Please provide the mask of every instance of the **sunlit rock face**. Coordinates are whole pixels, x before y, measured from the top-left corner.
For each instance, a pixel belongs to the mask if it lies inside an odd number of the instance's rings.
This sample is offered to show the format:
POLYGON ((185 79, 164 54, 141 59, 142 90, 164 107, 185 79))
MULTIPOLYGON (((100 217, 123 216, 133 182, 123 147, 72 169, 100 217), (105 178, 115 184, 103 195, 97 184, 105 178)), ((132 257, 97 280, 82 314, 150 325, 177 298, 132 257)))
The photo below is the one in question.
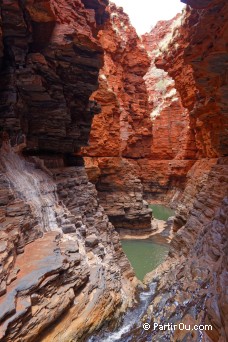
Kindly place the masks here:
POLYGON ((143 43, 151 59, 151 64, 149 69, 144 78, 146 83, 150 107, 151 109, 150 116, 153 126, 152 130, 153 135, 150 158, 152 159, 167 160, 175 159, 194 158, 194 140, 192 143, 192 151, 186 151, 190 144, 188 140, 188 135, 190 135, 189 118, 188 112, 182 105, 180 96, 176 89, 174 80, 163 70, 156 67, 155 62, 156 57, 166 50, 175 30, 181 23, 182 15, 178 14, 175 18, 169 21, 159 21, 150 33, 145 34, 142 38, 143 43))
POLYGON ((104 66, 100 73, 99 82, 99 90, 91 96, 101 104, 101 113, 94 118, 88 146, 83 152, 89 177, 96 185, 101 202, 116 228, 137 228, 148 229, 150 225, 148 213, 145 221, 146 206, 133 196, 132 192, 138 193, 137 197, 141 199, 170 201, 175 204, 178 198, 177 188, 181 193, 186 183, 186 176, 195 161, 196 150, 194 132, 190 125, 189 111, 182 106, 180 96, 175 87, 174 79, 155 65, 155 60, 166 48, 176 29, 181 23, 181 15, 167 22, 159 22, 152 31, 139 39, 130 24, 127 16, 122 10, 112 5, 110 9, 110 22, 100 34, 100 41, 105 51, 104 66), (117 175, 122 168, 121 183, 117 175), (132 224, 129 219, 129 209, 132 217, 132 224), (132 183, 133 178, 136 178, 136 185, 132 183), (137 187, 140 179, 142 186, 137 187))
POLYGON ((103 64, 103 50, 97 38, 98 30, 109 16, 105 10, 108 1, 30 1, 4 1, 1 5, 0 28, 0 111, 0 228, 0 341, 37 341, 38 335, 40 340, 62 341, 77 340, 97 327, 112 316, 117 309, 130 303, 133 293, 134 274, 122 250, 118 236, 100 204, 97 200, 97 193, 94 186, 88 180, 81 158, 72 154, 88 141, 92 116, 100 110, 96 104, 88 99, 97 88, 99 71, 103 64))
POLYGON ((149 99, 150 116, 152 127, 152 141, 150 155, 145 161, 138 161, 141 172, 140 177, 143 183, 145 195, 147 199, 169 201, 174 204, 178 198, 177 188, 181 192, 184 188, 186 181, 186 174, 194 163, 196 151, 194 132, 190 125, 189 111, 183 107, 181 100, 180 95, 175 86, 175 80, 165 71, 157 67, 155 63, 156 59, 167 49, 169 43, 182 21, 183 14, 179 14, 170 21, 159 21, 151 31, 142 36, 142 42, 146 49, 151 61, 149 69, 144 77, 149 99))
POLYGON ((151 211, 143 198, 143 187, 139 178, 139 166, 133 160, 142 160, 150 154, 152 139, 152 127, 148 109, 147 91, 143 77, 149 66, 149 58, 136 33, 135 29, 131 26, 128 16, 119 8, 113 4, 109 6, 110 19, 99 34, 99 40, 105 52, 104 61, 104 66, 100 72, 99 81, 99 90, 91 96, 101 105, 101 113, 94 118, 88 147, 83 149, 84 160, 89 177, 96 185, 100 201, 111 221, 117 229, 131 229, 143 232, 151 230, 151 211))
POLYGON ((182 20, 182 24, 175 32, 167 48, 155 61, 156 66, 166 71, 174 79, 176 88, 180 95, 182 104, 189 112, 189 124, 194 133, 196 148, 196 161, 187 174, 187 181, 184 191, 180 193, 174 228, 177 232, 172 241, 169 258, 151 277, 158 280, 157 295, 153 301, 149 311, 160 323, 164 320, 170 322, 175 317, 175 323, 182 322, 186 324, 212 324, 212 331, 197 332, 191 333, 178 330, 172 335, 168 332, 154 331, 153 335, 156 340, 164 338, 176 340, 185 340, 189 338, 193 341, 203 340, 218 341, 224 341, 228 339, 227 324, 227 306, 225 297, 227 277, 226 249, 228 224, 227 219, 228 200, 227 195, 227 178, 228 170, 226 125, 227 101, 224 96, 227 92, 227 82, 224 78, 224 72, 227 61, 227 51, 225 47, 227 40, 227 2, 222 0, 209 1, 188 1, 192 8, 188 7, 182 20))
MULTIPOLYGON (((201 16, 202 11, 187 11, 185 21, 171 43, 179 47, 175 50, 168 49, 162 58, 158 58, 156 62, 157 66, 167 70, 169 74, 175 78, 176 89, 181 93, 183 105, 190 111, 191 125, 195 132, 197 149, 198 151, 197 156, 210 158, 227 155, 227 120, 226 116, 227 110, 227 86, 224 72, 227 61, 227 50, 226 46, 227 34, 226 26, 227 4, 221 1, 210 3, 205 15, 201 16), (220 16, 220 22, 215 25, 213 21, 214 16, 220 16), (175 64, 172 62, 174 58, 179 62, 175 64), (188 67, 182 68, 183 64, 187 64, 188 67)), ((206 3, 202 1, 203 6, 206 3)))

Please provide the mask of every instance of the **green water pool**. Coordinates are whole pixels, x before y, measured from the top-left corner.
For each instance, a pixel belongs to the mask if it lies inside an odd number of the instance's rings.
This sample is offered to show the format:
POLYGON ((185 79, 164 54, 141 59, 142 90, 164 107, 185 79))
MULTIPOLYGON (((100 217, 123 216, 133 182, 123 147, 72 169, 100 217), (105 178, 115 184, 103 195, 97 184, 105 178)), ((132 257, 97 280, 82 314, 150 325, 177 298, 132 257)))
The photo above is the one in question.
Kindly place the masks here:
POLYGON ((167 207, 163 205, 157 204, 152 204, 148 206, 153 210, 153 216, 157 219, 166 221, 170 216, 174 216, 175 212, 175 211, 170 208, 167 207))
POLYGON ((161 264, 165 259, 168 254, 169 249, 167 245, 164 245, 153 242, 154 241, 150 239, 142 240, 130 240, 121 240, 122 247, 132 266, 138 279, 143 280, 145 275, 153 270, 161 264))

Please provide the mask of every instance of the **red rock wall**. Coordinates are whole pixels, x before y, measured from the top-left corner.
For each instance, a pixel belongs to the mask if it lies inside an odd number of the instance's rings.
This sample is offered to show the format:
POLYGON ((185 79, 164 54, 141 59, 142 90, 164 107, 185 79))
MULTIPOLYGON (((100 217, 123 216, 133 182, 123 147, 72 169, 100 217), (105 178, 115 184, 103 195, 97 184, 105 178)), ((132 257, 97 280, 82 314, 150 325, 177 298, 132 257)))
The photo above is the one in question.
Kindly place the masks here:
POLYGON ((94 117, 88 148, 82 149, 89 177, 96 185, 100 201, 113 224, 118 228, 151 230, 151 212, 143 198, 143 189, 136 170, 133 163, 134 159, 141 159, 150 155, 152 137, 151 130, 151 121, 149 115, 146 87, 143 78, 149 65, 149 61, 146 51, 142 46, 134 28, 130 24, 128 16, 113 4, 109 6, 110 18, 99 35, 100 42, 105 51, 104 66, 100 72, 99 81, 99 90, 90 97, 95 100, 101 105, 102 112, 94 117))
POLYGON ((104 67, 100 73, 100 86, 99 91, 91 96, 102 104, 102 113, 96 117, 93 122, 93 127, 90 137, 90 146, 87 150, 87 155, 106 156, 120 156, 134 158, 141 158, 150 154, 151 140, 151 129, 150 121, 147 110, 147 97, 145 84, 143 77, 149 65, 149 60, 145 51, 141 45, 134 28, 130 25, 128 16, 122 10, 114 5, 110 5, 109 9, 110 13, 110 22, 107 23, 99 35, 100 42, 105 51, 105 63, 104 67))
POLYGON ((189 112, 182 105, 180 96, 175 87, 174 79, 169 76, 167 72, 156 67, 155 62, 156 57, 164 51, 172 36, 174 31, 181 23, 182 14, 178 14, 175 18, 169 21, 161 21, 152 29, 150 33, 144 35, 142 38, 143 43, 150 57, 151 61, 150 67, 144 78, 146 83, 147 90, 149 97, 149 102, 151 110, 150 116, 153 124, 152 128, 153 136, 150 159, 168 160, 175 159, 195 159, 195 147, 193 131, 190 126, 189 112))
MULTIPOLYGON (((196 332, 189 337, 193 342, 200 339, 214 341, 224 341, 228 339, 227 322, 227 308, 225 291, 227 279, 227 264, 226 260, 227 232, 228 227, 227 216, 228 203, 227 198, 228 189, 227 185, 228 161, 226 156, 227 150, 225 129, 227 124, 226 114, 228 101, 224 99, 228 89, 227 80, 223 80, 228 56, 225 46, 227 41, 227 23, 228 7, 227 2, 222 0, 206 1, 187 1, 193 8, 188 7, 181 26, 175 30, 173 37, 168 46, 156 60, 156 65, 164 69, 175 81, 175 85, 180 94, 183 106, 189 111, 189 123, 194 133, 196 145, 196 156, 197 160, 187 174, 187 182, 184 190, 180 195, 175 221, 175 227, 177 231, 172 241, 169 258, 156 272, 155 279, 159 276, 157 295, 152 303, 153 314, 160 317, 164 317, 168 320, 178 314, 178 319, 176 323, 181 322, 185 324, 212 324, 212 331, 204 331, 201 336, 196 332), (166 298, 162 307, 158 304, 162 297, 166 298)), ((173 337, 167 333, 156 331, 153 335, 155 339, 170 338, 177 340, 184 340, 188 338, 188 332, 176 330, 173 337)))
MULTIPOLYGON (((158 58, 156 65, 167 70, 170 76, 175 78, 175 84, 177 89, 181 95, 183 105, 189 110, 191 118, 191 125, 195 133, 198 157, 207 157, 211 158, 227 154, 227 123, 226 114, 227 110, 226 91, 226 84, 225 73, 221 70, 225 70, 227 47, 226 49, 227 33, 226 19, 227 11, 227 5, 221 1, 217 1, 210 5, 206 15, 199 17, 201 12, 187 10, 186 19, 181 28, 173 38, 172 45, 176 45, 177 49, 168 49, 162 58, 158 58), (221 21, 217 24, 213 23, 215 14, 221 16, 221 21), (177 60, 175 66, 173 60, 177 60), (183 68, 183 64, 189 66, 183 68)), ((202 2, 203 6, 208 2, 202 2)))
POLYGON ((148 159, 137 161, 141 170, 140 174, 144 187, 144 194, 149 200, 172 201, 173 198, 177 199, 176 190, 183 191, 186 181, 186 174, 194 163, 196 158, 196 150, 194 132, 190 124, 189 110, 183 107, 179 92, 176 89, 174 79, 169 76, 167 72, 157 67, 155 61, 166 49, 176 29, 181 24, 182 14, 178 14, 174 19, 167 21, 160 21, 151 31, 142 37, 142 42, 147 51, 151 61, 149 70, 144 77, 149 98, 150 115, 152 126, 152 142, 150 155, 148 159))
MULTIPOLYGON (((183 203, 178 207, 175 223, 177 232, 172 242, 169 260, 157 270, 154 280, 158 281, 157 293, 148 316, 169 321, 175 317, 187 324, 191 322, 213 324, 213 332, 203 332, 204 340, 227 341, 227 310, 224 289, 226 284, 227 204, 227 170, 225 122, 227 85, 224 71, 227 63, 225 45, 227 41, 227 3, 222 0, 190 2, 198 10, 188 9, 181 26, 172 32, 173 40, 156 58, 155 65, 164 69, 174 81, 180 96, 174 107, 166 100, 153 128, 149 114, 154 108, 154 99, 148 106, 143 77, 149 64, 147 57, 124 13, 112 6, 112 16, 97 40, 96 35, 106 15, 104 11, 106 1, 53 1, 38 2, 3 2, 1 11, 4 51, 0 42, 2 60, 0 90, 1 94, 1 139, 10 138, 12 144, 26 143, 30 154, 36 152, 42 160, 36 159, 36 173, 42 167, 49 182, 55 183, 59 200, 56 204, 58 222, 65 235, 47 231, 40 240, 37 231, 39 220, 33 213, 31 203, 21 198, 20 188, 14 188, 5 164, 1 163, 0 220, 2 232, 0 247, 2 268, 0 293, 1 333, 0 338, 4 341, 34 341, 37 335, 43 340, 59 340, 80 339, 85 331, 90 332, 111 317, 125 299, 120 295, 124 288, 126 299, 132 295, 131 285, 134 275, 122 252, 118 236, 97 200, 95 188, 88 182, 84 168, 74 166, 79 160, 78 149, 87 142, 93 113, 99 113, 99 105, 92 100, 103 102, 103 109, 95 121, 91 137, 92 144, 85 153, 89 177, 96 182, 99 192, 103 194, 103 203, 115 219, 135 228, 146 228, 150 222, 150 211, 143 199, 142 179, 149 192, 161 196, 171 188, 186 188, 183 192, 173 194, 183 203), (89 103, 89 97, 97 88, 98 73, 103 63, 103 45, 106 49, 105 64, 100 76, 100 87, 89 103), (176 111, 175 118, 181 117, 186 124, 180 127, 170 118, 170 108, 176 111), (44 327, 49 327, 64 313, 64 317, 43 334, 44 327), (178 138, 183 128, 183 137, 178 138), (92 306, 93 314, 89 315, 92 306)), ((186 337, 184 332, 176 331, 175 339, 199 341, 203 337, 196 333, 186 337)), ((169 332, 155 331, 152 336, 157 340, 170 339, 169 332)), ((157 83, 156 76, 149 84, 153 88, 157 83)), ((166 87, 169 93, 173 88, 166 87)))
POLYGON ((26 134, 28 149, 37 150, 46 150, 58 153, 68 153, 87 143, 91 122, 94 112, 88 99, 92 92, 96 90, 98 85, 98 74, 103 62, 103 51, 96 37, 98 28, 97 23, 103 23, 105 15, 105 5, 108 1, 85 1, 87 10, 81 1, 77 0, 72 3, 66 0, 60 1, 50 0, 37 3, 33 1, 28 1, 23 4, 19 1, 5 2, 1 5, 2 25, 2 32, 4 43, 3 67, 1 71, 1 111, 0 126, 7 130, 14 142, 21 133, 26 134))
MULTIPOLYGON (((122 158, 122 169, 130 175, 123 178, 121 195, 125 192, 126 202, 133 200, 127 193, 130 184, 128 180, 135 178, 142 181, 143 187, 143 197, 152 200, 171 200, 174 195, 176 189, 183 190, 186 182, 186 174, 194 163, 196 151, 194 132, 190 124, 189 111, 182 106, 180 95, 176 90, 174 80, 164 71, 156 67, 155 60, 157 56, 168 43, 176 26, 180 25, 180 14, 176 18, 167 22, 159 22, 154 29, 140 40, 129 23, 128 18, 121 10, 111 5, 111 23, 107 23, 104 30, 100 34, 100 41, 105 51, 105 63, 99 78, 99 90, 91 96, 101 104, 102 111, 94 118, 88 147, 83 150, 88 172, 99 189, 99 197, 108 213, 108 206, 113 212, 114 201, 111 196, 107 196, 100 185, 107 176, 107 170, 110 169, 112 183, 109 190, 113 193, 112 189, 119 187, 119 180, 112 175, 111 168, 118 165, 116 175, 119 171, 120 163, 111 158, 122 158), (105 170, 101 170, 98 165, 104 165, 98 159, 105 156, 106 164, 105 170), (107 167, 108 159, 110 165, 107 167), (130 163, 131 167, 126 167, 130 163)), ((123 221, 123 205, 122 210, 118 209, 115 214, 123 221)), ((119 197, 116 193, 115 197, 121 204, 123 196, 119 197)), ((135 218, 141 214, 135 208, 135 218)), ((118 226, 116 218, 114 226, 118 226)), ((139 203, 135 202, 136 208, 139 203)))
POLYGON ((99 71, 103 64, 103 50, 97 38, 98 32, 108 15, 105 11, 107 0, 91 0, 57 1, 53 0, 37 1, 30 0, 25 2, 19 1, 1 1, 0 36, 0 222, 1 227, 0 242, 0 341, 30 341, 37 340, 60 341, 78 340, 110 318, 117 309, 130 303, 133 293, 134 273, 122 250, 118 236, 98 202, 95 187, 89 182, 82 163, 82 158, 77 156, 79 148, 87 143, 93 115, 99 111, 99 106, 88 98, 97 89, 99 71), (124 290, 125 296, 120 295, 124 290), (122 268, 118 266, 119 260, 122 268))

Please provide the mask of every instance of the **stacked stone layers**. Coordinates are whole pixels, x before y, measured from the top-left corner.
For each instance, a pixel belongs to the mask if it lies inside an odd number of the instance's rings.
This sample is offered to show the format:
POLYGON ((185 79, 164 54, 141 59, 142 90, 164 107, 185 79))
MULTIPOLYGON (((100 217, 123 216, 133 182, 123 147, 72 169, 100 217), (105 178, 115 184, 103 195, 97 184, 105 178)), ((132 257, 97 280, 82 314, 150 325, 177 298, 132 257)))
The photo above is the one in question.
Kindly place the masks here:
POLYGON ((137 165, 135 165, 127 159, 123 158, 97 157, 99 158, 84 157, 86 165, 86 169, 90 180, 95 183, 99 198, 99 202, 105 210, 110 220, 116 229, 119 230, 125 229, 133 231, 136 233, 143 233, 151 231, 151 209, 148 208, 148 204, 143 198, 143 187, 141 182, 137 175, 139 171, 137 165))
MULTIPOLYGON (((162 58, 157 58, 156 65, 168 71, 169 75, 175 79, 175 84, 177 89, 181 95, 183 105, 189 110, 191 119, 190 123, 195 135, 198 158, 205 157, 210 158, 227 155, 227 107, 227 82, 225 74, 227 59, 227 25, 226 21, 227 11, 227 4, 221 1, 214 1, 208 7, 205 15, 201 16, 203 10, 198 12, 197 10, 193 11, 187 10, 186 19, 183 24, 173 37, 172 44, 178 47, 174 50, 167 49, 162 58), (219 23, 215 25, 214 21, 215 15, 221 16, 219 23), (182 68, 183 63, 187 63, 187 67, 182 68), (176 64, 172 63, 174 58, 177 62, 176 64)), ((207 5, 206 1, 202 2, 202 7, 207 5)), ((196 9, 201 1, 197 2, 196 9)))
POLYGON ((110 18, 99 35, 100 42, 105 52, 103 68, 100 72, 99 81, 99 90, 91 96, 101 105, 102 112, 94 117, 88 148, 83 149, 83 153, 86 167, 90 180, 96 184, 100 201, 111 221, 117 229, 128 229, 140 231, 151 231, 151 211, 143 198, 143 188, 139 178, 138 167, 134 165, 134 160, 149 157, 151 146, 151 121, 149 115, 146 87, 143 78, 149 65, 149 60, 147 54, 140 41, 126 14, 119 8, 113 4, 109 6, 110 18))
POLYGON ((168 44, 175 29, 181 23, 181 15, 167 22, 159 22, 150 33, 142 37, 142 41, 137 38, 136 33, 129 23, 128 17, 120 9, 113 5, 110 8, 110 21, 100 34, 100 41, 105 51, 105 63, 99 78, 99 89, 92 97, 101 104, 102 111, 94 118, 88 147, 83 152, 89 177, 95 183, 98 190, 99 198, 106 211, 116 228, 141 228, 149 230, 150 226, 149 212, 143 202, 139 203, 139 199, 171 201, 173 205, 178 201, 177 189, 181 192, 185 187, 187 173, 195 162, 196 150, 194 132, 190 125, 189 111, 182 106, 180 95, 176 90, 174 80, 164 71, 157 68, 155 64, 156 55, 168 44), (129 219, 129 205, 131 201, 131 216, 134 221, 129 219), (118 180, 121 166, 122 183, 118 180), (116 168, 116 176, 112 173, 112 168, 116 168), (140 179, 142 186, 137 186, 140 179), (133 192, 128 189, 134 189, 135 197, 133 192), (131 182, 136 179, 135 185, 131 182))
MULTIPOLYGON (((172 241, 169 258, 151 274, 147 276, 149 281, 157 281, 156 295, 148 309, 148 317, 151 321, 151 326, 155 323, 162 324, 169 322, 177 325, 182 323, 194 330, 190 331, 178 329, 172 332, 167 330, 163 331, 156 330, 152 332, 152 339, 158 340, 183 341, 187 339, 197 342, 202 338, 214 342, 227 340, 227 302, 226 298, 227 276, 227 233, 228 225, 227 216, 228 212, 227 183, 228 162, 226 158, 221 158, 207 166, 209 172, 196 180, 196 174, 192 174, 192 178, 188 180, 188 192, 191 187, 197 192, 193 201, 192 200, 193 193, 184 196, 192 201, 186 224, 176 233, 172 241), (203 331, 195 330, 194 325, 212 325, 212 331, 209 327, 203 331)), ((142 330, 134 331, 130 334, 146 339, 151 336, 146 334, 142 337, 142 330)), ((202 166, 203 160, 199 162, 198 167, 202 166)), ((186 201, 184 207, 189 209, 186 201)))
POLYGON ((225 290, 227 282, 227 233, 228 225, 227 218, 228 200, 227 195, 228 189, 227 185, 228 161, 226 156, 227 150, 225 130, 227 123, 227 102, 224 97, 227 92, 227 80, 224 80, 224 71, 226 67, 228 52, 225 46, 227 42, 227 21, 228 9, 227 2, 222 0, 214 1, 187 1, 193 8, 188 7, 182 21, 182 25, 174 32, 173 37, 168 46, 156 59, 156 65, 164 69, 175 81, 175 85, 180 94, 183 106, 190 111, 190 120, 189 124, 195 135, 196 151, 197 160, 187 174, 187 181, 184 191, 179 194, 179 203, 175 220, 175 228, 177 232, 172 240, 169 257, 166 262, 153 273, 150 278, 158 281, 157 293, 148 311, 149 317, 153 312, 154 322, 160 323, 167 321, 176 324, 181 322, 192 327, 196 324, 211 324, 213 328, 200 333, 196 331, 192 332, 178 330, 173 333, 168 331, 153 331, 154 339, 187 340, 196 341, 200 339, 214 341, 224 341, 228 339, 227 322, 227 303, 225 290))
POLYGON ((89 100, 90 94, 98 88, 98 74, 103 62, 103 54, 102 49, 96 37, 98 25, 102 23, 106 15, 105 10, 106 1, 84 1, 76 0, 72 3, 65 1, 46 0, 38 3, 31 1, 22 4, 20 1, 3 2, 1 6, 1 20, 2 34, 1 45, 4 41, 4 52, 2 57, 1 82, 1 111, 0 126, 7 130, 13 142, 17 141, 21 134, 26 134, 28 148, 34 150, 46 150, 58 153, 65 153, 74 152, 76 148, 86 144, 88 139, 94 110, 89 100))
POLYGON ((181 24, 183 14, 179 14, 170 21, 159 21, 153 29, 148 33, 142 36, 142 42, 146 49, 151 61, 149 69, 144 77, 148 94, 150 113, 150 117, 152 124, 152 141, 150 155, 147 159, 138 161, 140 172, 140 178, 143 184, 145 197, 150 200, 157 200, 169 202, 175 205, 178 199, 178 192, 181 193, 185 186, 187 173, 196 160, 196 149, 194 132, 190 124, 189 112, 182 104, 180 95, 176 88, 174 78, 170 76, 167 72, 157 67, 155 63, 157 57, 163 53, 166 49, 175 32, 181 24))
POLYGON ((132 281, 134 277, 132 269, 122 251, 118 236, 103 209, 97 202, 97 193, 94 187, 88 180, 84 167, 76 166, 83 161, 73 154, 83 145, 87 144, 92 118, 95 112, 99 112, 99 108, 95 102, 89 100, 90 94, 97 89, 99 71, 103 64, 103 50, 96 37, 101 26, 108 17, 106 10, 107 0, 62 1, 48 0, 38 2, 31 0, 26 2, 16 1, 5 1, 1 4, 0 27, 0 146, 0 223, 1 227, 0 242, 1 267, 0 272, 0 341, 26 341, 39 340, 66 341, 80 338, 94 329, 113 315, 115 311, 131 299, 133 292, 132 281), (7 162, 12 157, 29 168, 18 171, 18 163, 14 167, 7 162), (26 153, 26 158, 20 153, 23 148, 26 153), (17 176, 23 180, 19 185, 17 176))
POLYGON ((62 232, 56 230, 42 233, 37 225, 37 218, 31 208, 31 204, 24 201, 15 189, 11 189, 3 171, 1 180, 4 187, 1 196, 1 261, 3 267, 1 271, 1 295, 0 299, 1 315, 0 335, 2 341, 27 341, 36 340, 37 336, 42 336, 41 340, 49 339, 56 341, 55 332, 52 337, 51 323, 53 330, 57 329, 62 341, 69 341, 69 338, 78 338, 100 325, 104 319, 109 319, 116 309, 122 302, 120 291, 125 287, 131 297, 130 283, 127 279, 134 277, 131 268, 122 251, 117 234, 106 216, 102 207, 97 204, 95 187, 88 181, 84 168, 74 167, 63 168, 51 170, 52 177, 46 176, 48 181, 55 179, 59 202, 56 213, 58 225, 62 232), (68 319, 63 319, 55 328, 55 320, 65 312, 68 319), (48 333, 41 334, 46 327, 49 327, 48 333), (93 311, 88 321, 87 312, 93 311), (123 274, 126 281, 122 280, 123 274))

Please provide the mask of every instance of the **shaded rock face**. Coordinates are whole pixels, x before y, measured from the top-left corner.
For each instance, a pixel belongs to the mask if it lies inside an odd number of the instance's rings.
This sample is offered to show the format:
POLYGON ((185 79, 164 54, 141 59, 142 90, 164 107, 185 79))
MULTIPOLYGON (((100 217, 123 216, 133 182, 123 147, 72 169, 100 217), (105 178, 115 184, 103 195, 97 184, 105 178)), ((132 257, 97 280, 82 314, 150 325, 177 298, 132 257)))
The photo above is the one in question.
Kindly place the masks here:
POLYGON ((92 92, 96 90, 98 84, 97 80, 99 71, 103 63, 103 53, 100 45, 96 38, 98 28, 97 24, 104 22, 106 1, 82 1, 78 0, 71 3, 65 0, 61 1, 50 0, 37 3, 33 1, 28 1, 23 4, 19 1, 5 2, 1 5, 1 18, 3 50, 1 76, 1 111, 0 126, 7 130, 14 142, 22 134, 26 134, 28 149, 49 151, 59 153, 74 152, 76 148, 85 144, 88 140, 93 111, 89 98, 92 92))
POLYGON ((137 165, 135 165, 127 159, 119 157, 114 158, 106 157, 84 157, 88 176, 91 181, 95 183, 99 198, 99 202, 105 210, 111 222, 118 231, 125 229, 132 231, 137 234, 143 233, 151 231, 151 216, 152 210, 148 208, 147 202, 143 200, 143 187, 141 182, 137 175, 139 171, 137 165))
MULTIPOLYGON (((227 83, 224 72, 227 61, 225 56, 227 3, 222 0, 188 2, 197 9, 188 8, 181 25, 174 29, 171 42, 155 59, 145 80, 151 95, 148 103, 143 77, 149 65, 148 58, 125 14, 114 6, 110 7, 110 22, 104 23, 107 16, 105 9, 106 1, 53 1, 4 2, 1 9, 0 30, 1 95, 0 216, 1 231, 0 250, 1 263, 0 308, 0 340, 5 341, 30 341, 39 339, 43 341, 68 341, 82 338, 118 312, 117 308, 126 306, 132 297, 134 274, 122 251, 117 234, 105 213, 101 202, 115 226, 120 220, 125 227, 147 229, 150 223, 151 213, 143 199, 143 187, 148 196, 166 196, 171 186, 171 199, 179 203, 175 220, 176 233, 171 245, 169 257, 148 279, 158 282, 157 292, 148 310, 148 317, 157 322, 212 324, 214 330, 191 334, 187 332, 153 331, 155 340, 201 340, 224 341, 228 339, 227 308, 224 289, 226 285, 227 211, 227 169, 225 124, 227 83), (101 110, 95 101, 101 102, 102 110, 95 120, 91 135, 91 145, 84 152, 88 176, 96 185, 99 192, 99 203, 95 188, 88 180, 84 167, 75 165, 83 163, 78 148, 87 142, 93 114, 101 110), (160 74, 168 84, 161 93, 157 86, 158 81, 155 66, 165 71, 160 74), (98 74, 103 62, 103 47, 106 51, 97 92, 98 74), (170 107, 174 112, 175 121, 169 117, 170 107), (24 147, 27 153, 25 158, 19 152, 24 147), (157 114, 156 95, 161 105, 157 114), (175 120, 180 117, 180 128, 175 120), (19 171, 22 162, 24 173, 19 171), (102 23, 102 33, 97 33, 102 23)), ((166 24, 160 23, 155 29, 161 41, 170 33, 172 22, 166 24)), ((152 337, 140 329, 139 335, 145 340, 152 337)), ((149 51, 150 35, 143 41, 149 51)))
POLYGON ((89 179, 96 184, 100 201, 111 221, 118 230, 122 228, 142 231, 151 230, 151 211, 143 198, 143 188, 139 178, 138 167, 134 160, 147 157, 150 153, 152 137, 151 130, 151 121, 149 116, 146 86, 143 77, 149 65, 149 60, 147 54, 140 41, 126 14, 113 4, 109 6, 110 19, 99 34, 99 40, 105 52, 104 65, 100 72, 98 91, 91 96, 101 105, 101 113, 94 117, 88 147, 82 150, 89 179))
MULTIPOLYGON (((153 319, 151 323, 171 322, 174 324, 183 323, 192 327, 196 324, 211 324, 213 329, 201 332, 195 330, 191 335, 186 331, 176 330, 173 334, 169 331, 153 331, 152 336, 157 340, 166 338, 172 341, 179 340, 183 341, 189 337, 193 341, 197 341, 201 338, 212 341, 227 341, 227 303, 226 299, 227 267, 227 230, 228 226, 227 217, 227 176, 228 165, 225 157, 218 160, 210 161, 211 165, 207 165, 208 171, 200 180, 199 184, 196 184, 195 176, 199 175, 200 170, 196 168, 202 167, 203 160, 198 162, 194 165, 196 169, 192 179, 189 179, 187 189, 189 194, 185 193, 185 200, 190 199, 192 205, 185 224, 175 235, 171 243, 169 257, 148 279, 157 281, 158 285, 156 295, 148 310, 148 317, 153 319), (189 193, 191 185, 196 191, 194 200, 192 200, 193 193, 189 193)), ((186 201, 182 207, 188 208, 186 201)))
POLYGON ((92 117, 99 109, 95 102, 89 100, 91 93, 97 89, 99 70, 103 64, 103 50, 96 37, 100 28, 108 17, 106 10, 107 1, 98 0, 90 1, 24 1, 5 1, 1 4, 0 33, 0 91, 1 95, 0 111, 0 227, 0 341, 23 341, 42 340, 62 341, 77 340, 97 327, 105 320, 109 320, 118 308, 128 305, 133 295, 134 274, 121 248, 118 236, 103 209, 97 202, 97 193, 94 186, 88 180, 83 164, 82 158, 77 156, 78 147, 87 143, 92 117))

